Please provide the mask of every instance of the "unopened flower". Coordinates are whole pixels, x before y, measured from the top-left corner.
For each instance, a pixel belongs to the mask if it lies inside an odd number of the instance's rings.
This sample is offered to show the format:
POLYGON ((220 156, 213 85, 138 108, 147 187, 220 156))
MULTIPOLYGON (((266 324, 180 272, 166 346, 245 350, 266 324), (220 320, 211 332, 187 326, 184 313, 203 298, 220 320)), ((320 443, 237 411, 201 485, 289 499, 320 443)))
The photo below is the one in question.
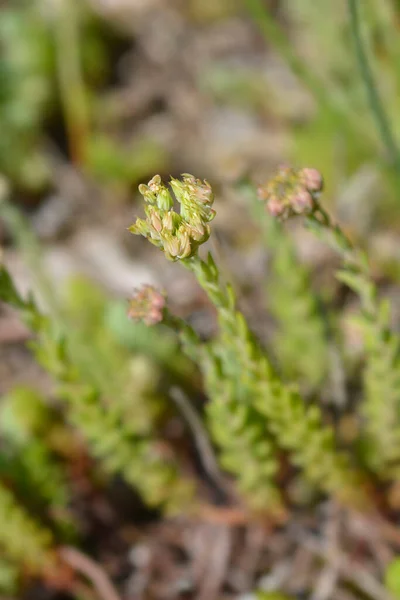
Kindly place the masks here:
POLYGON ((168 211, 163 217, 162 223, 164 232, 168 232, 172 233, 174 232, 178 229, 181 222, 181 219, 179 215, 173 211, 168 211))
POLYGON ((189 236, 188 228, 182 225, 174 236, 170 236, 165 238, 165 243, 164 248, 166 255, 168 259, 173 260, 187 258, 191 256, 193 247, 191 243, 190 234, 189 236))
POLYGON ((148 187, 154 194, 158 194, 161 188, 161 179, 160 175, 156 174, 148 183, 148 187))
POLYGON ((162 210, 168 211, 173 208, 173 203, 174 205, 173 199, 169 191, 164 187, 160 190, 160 191, 157 197, 157 203, 158 207, 162 210))
POLYGON ((317 169, 313 168, 304 168, 300 171, 299 175, 308 191, 316 193, 322 190, 323 186, 323 179, 321 173, 317 169))
POLYGON ((153 213, 150 218, 150 221, 152 226, 157 233, 160 233, 163 225, 160 217, 158 213, 154 212, 153 213))
POLYGON ((268 202, 267 204, 267 208, 272 217, 280 217, 284 214, 285 210, 285 204, 275 196, 272 196, 268 202))
POLYGON ((145 220, 138 218, 134 224, 129 227, 129 231, 130 231, 136 235, 141 235, 145 237, 148 237, 150 232, 149 229, 149 224, 145 220))
POLYGON ((184 174, 182 180, 171 179, 171 186, 179 203, 181 204, 181 215, 189 223, 194 219, 198 219, 205 223, 210 221, 215 217, 215 212, 211 209, 214 199, 211 186, 208 182, 197 179, 193 176, 188 174, 184 174))
POLYGON ((172 178, 170 182, 171 187, 180 206, 180 213, 173 210, 173 198, 167 187, 163 184, 159 175, 154 176, 147 185, 140 185, 139 190, 147 203, 145 209, 147 220, 137 219, 136 223, 129 228, 132 233, 146 237, 152 243, 164 251, 168 259, 173 260, 186 259, 195 255, 200 245, 208 240, 210 233, 209 222, 215 217, 215 211, 211 208, 214 200, 212 189, 208 182, 200 180, 189 174, 184 174, 181 180, 172 178))
POLYGON ((144 285, 141 289, 136 291, 129 304, 128 317, 136 321, 141 321, 150 326, 159 323, 163 320, 163 313, 166 302, 165 297, 161 292, 151 285, 144 285))
POLYGON ((306 214, 311 212, 313 208, 313 199, 309 191, 305 189, 300 189, 294 193, 290 200, 290 204, 292 209, 294 213, 301 214, 306 214))

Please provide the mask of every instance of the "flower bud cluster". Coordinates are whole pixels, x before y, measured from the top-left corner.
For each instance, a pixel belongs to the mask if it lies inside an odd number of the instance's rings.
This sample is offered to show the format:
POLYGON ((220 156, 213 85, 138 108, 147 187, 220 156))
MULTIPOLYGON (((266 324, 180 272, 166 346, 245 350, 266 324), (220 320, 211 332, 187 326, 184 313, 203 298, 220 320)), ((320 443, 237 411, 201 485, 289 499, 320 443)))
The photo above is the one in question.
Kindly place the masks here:
POLYGON ((136 291, 129 303, 128 317, 136 321, 141 321, 150 326, 159 323, 163 320, 163 315, 166 302, 165 296, 161 292, 151 285, 144 285, 141 289, 136 291))
POLYGON ((317 169, 311 168, 305 168, 298 170, 285 166, 280 168, 276 176, 266 184, 259 186, 258 191, 258 198, 266 203, 266 207, 272 216, 284 220, 294 215, 306 215, 312 213, 316 206, 316 200, 317 196, 323 187, 323 180, 321 175, 317 169))
POLYGON ((170 185, 180 206, 180 214, 173 210, 174 200, 168 188, 163 184, 159 175, 154 176, 148 185, 141 184, 138 189, 147 203, 145 209, 147 219, 138 219, 129 229, 132 233, 146 237, 153 244, 164 251, 167 258, 174 261, 194 256, 197 252, 199 246, 208 240, 210 233, 209 222, 215 217, 215 211, 211 208, 214 200, 213 192, 208 182, 200 180, 189 174, 182 174, 182 180, 171 178, 170 185))

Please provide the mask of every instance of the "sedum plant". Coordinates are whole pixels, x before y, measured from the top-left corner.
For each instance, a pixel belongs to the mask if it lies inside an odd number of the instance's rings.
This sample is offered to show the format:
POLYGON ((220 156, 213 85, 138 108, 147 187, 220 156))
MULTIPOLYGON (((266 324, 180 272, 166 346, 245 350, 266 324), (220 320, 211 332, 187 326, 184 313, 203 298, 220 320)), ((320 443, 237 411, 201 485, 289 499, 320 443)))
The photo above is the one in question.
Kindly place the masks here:
MULTIPOLYGON (((233 289, 222 280, 218 268, 210 253, 205 261, 199 257, 198 248, 211 236, 209 223, 214 217, 212 188, 207 184, 185 173, 180 181, 172 178, 171 187, 181 208, 179 214, 173 209, 174 201, 168 188, 162 184, 159 176, 155 176, 147 186, 140 186, 140 191, 146 202, 146 220, 138 219, 131 229, 132 233, 142 235, 164 252, 167 259, 178 262, 191 271, 217 310, 219 329, 217 346, 222 376, 213 379, 213 385, 225 378, 230 381, 231 391, 225 388, 225 398, 222 402, 227 410, 230 402, 241 412, 247 410, 258 418, 257 440, 249 436, 248 443, 255 457, 258 452, 258 442, 260 431, 263 441, 273 446, 269 440, 290 453, 294 464, 302 469, 306 477, 314 484, 343 501, 359 507, 366 507, 368 503, 364 477, 358 469, 353 467, 349 456, 337 448, 334 431, 330 426, 324 424, 321 410, 317 404, 306 404, 296 388, 284 384, 275 372, 266 354, 248 327, 245 317, 238 309, 233 289)), ((230 467, 239 480, 246 477, 247 464, 243 462, 233 464, 229 461, 230 467)), ((297 205, 302 208, 309 199, 303 193, 296 196, 297 205)), ((217 427, 229 427, 228 422, 235 421, 235 412, 217 427)), ((237 436, 237 444, 243 443, 247 434, 245 426, 242 434, 237 436)), ((213 403, 214 389, 209 392, 213 403)), ((271 467, 271 482, 274 471, 271 467)))
POLYGON ((400 358, 400 339, 390 330, 390 308, 387 301, 379 298, 378 291, 373 279, 366 254, 352 243, 340 227, 331 218, 319 201, 319 192, 322 186, 321 175, 315 169, 305 169, 298 171, 291 169, 283 169, 278 175, 276 182, 260 188, 260 198, 266 202, 269 212, 281 220, 297 215, 304 216, 308 227, 338 253, 342 257, 343 263, 337 274, 338 279, 350 287, 359 297, 361 310, 358 319, 362 333, 366 356, 363 376, 365 397, 361 406, 367 463, 374 472, 384 479, 397 478, 400 464, 400 380, 399 376, 400 358), (273 193, 279 180, 281 194, 273 193))
MULTIPOLYGON (((101 461, 102 466, 111 474, 121 474, 127 482, 137 488, 149 506, 164 507, 167 511, 175 512, 191 504, 192 492, 192 483, 179 475, 178 465, 174 456, 166 454, 164 446, 158 436, 151 406, 146 395, 140 396, 141 388, 133 389, 140 411, 137 417, 127 419, 127 409, 113 386, 104 387, 108 380, 101 374, 98 378, 89 368, 93 363, 95 348, 94 346, 89 367, 82 359, 82 348, 72 334, 70 335, 51 318, 40 313, 32 299, 24 300, 17 291, 5 267, 0 270, 0 298, 20 310, 25 322, 37 335, 31 344, 37 360, 54 378, 58 384, 58 394, 65 402, 70 420, 85 439, 92 454, 101 461)), ((135 410, 133 403, 129 410, 135 410)))

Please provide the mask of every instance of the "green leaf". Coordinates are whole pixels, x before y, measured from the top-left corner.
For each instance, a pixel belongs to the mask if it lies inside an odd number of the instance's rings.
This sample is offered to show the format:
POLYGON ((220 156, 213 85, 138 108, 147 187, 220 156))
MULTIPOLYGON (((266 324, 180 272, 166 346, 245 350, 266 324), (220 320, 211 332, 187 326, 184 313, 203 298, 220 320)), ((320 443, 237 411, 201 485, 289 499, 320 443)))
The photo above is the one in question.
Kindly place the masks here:
POLYGON ((0 266, 0 301, 11 305, 17 308, 22 309, 25 307, 25 303, 19 294, 9 273, 4 266, 0 266))
POLYGON ((387 589, 394 597, 399 598, 400 596, 400 557, 393 560, 388 566, 386 570, 385 577, 385 585, 387 589))

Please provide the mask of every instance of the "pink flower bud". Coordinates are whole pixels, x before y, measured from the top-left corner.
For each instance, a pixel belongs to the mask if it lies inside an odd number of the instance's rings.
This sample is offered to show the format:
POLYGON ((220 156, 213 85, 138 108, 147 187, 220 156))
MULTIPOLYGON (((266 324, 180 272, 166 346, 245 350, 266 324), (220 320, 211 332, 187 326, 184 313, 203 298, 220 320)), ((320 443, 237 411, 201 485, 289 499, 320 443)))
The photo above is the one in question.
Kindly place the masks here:
POLYGON ((323 184, 323 179, 321 173, 317 169, 313 168, 303 168, 300 172, 300 176, 302 181, 306 187, 310 192, 318 192, 322 190, 323 184))
POLYGON ((142 321, 147 325, 155 325, 163 320, 163 313, 166 301, 164 295, 154 287, 149 285, 146 285, 136 292, 130 302, 128 313, 128 317, 136 321, 142 321))
POLYGON ((278 198, 274 196, 272 197, 271 197, 266 206, 269 213, 274 217, 279 217, 283 215, 285 211, 285 205, 283 201, 278 199, 278 198))
POLYGON ((300 189, 294 193, 290 200, 290 205, 294 213, 299 214, 306 214, 312 211, 313 207, 313 199, 309 191, 305 189, 300 189))

